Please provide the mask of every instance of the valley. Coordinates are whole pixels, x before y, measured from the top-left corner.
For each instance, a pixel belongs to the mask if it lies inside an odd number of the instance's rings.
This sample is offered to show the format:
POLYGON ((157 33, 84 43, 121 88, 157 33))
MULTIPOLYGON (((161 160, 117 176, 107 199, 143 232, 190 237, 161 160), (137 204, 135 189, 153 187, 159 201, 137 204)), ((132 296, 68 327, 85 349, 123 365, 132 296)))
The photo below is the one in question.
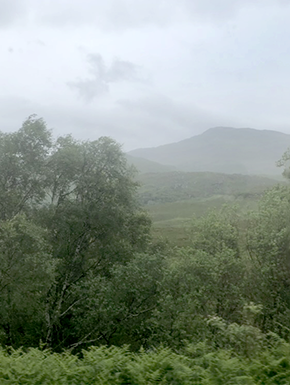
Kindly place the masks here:
POLYGON ((281 174, 281 169, 277 166, 277 162, 290 143, 290 135, 272 131, 262 131, 251 129, 240 129, 217 127, 208 130, 202 134, 182 141, 154 148, 131 151, 127 156, 127 162, 136 168, 137 172, 135 177, 139 184, 138 198, 143 207, 148 211, 153 222, 152 231, 154 238, 166 239, 174 245, 182 246, 191 244, 189 231, 193 217, 200 217, 212 209, 219 209, 224 205, 237 206, 242 213, 255 209, 259 200, 265 191, 279 183, 283 185, 286 183, 281 174))

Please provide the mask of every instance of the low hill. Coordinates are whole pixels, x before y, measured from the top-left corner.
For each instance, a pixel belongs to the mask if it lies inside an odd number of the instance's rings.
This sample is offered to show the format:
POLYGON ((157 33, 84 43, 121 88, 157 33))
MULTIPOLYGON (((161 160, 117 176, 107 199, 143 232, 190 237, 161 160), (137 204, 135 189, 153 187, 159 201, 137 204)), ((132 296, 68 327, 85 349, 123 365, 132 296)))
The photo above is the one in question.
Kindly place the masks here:
POLYGON ((139 199, 143 205, 161 203, 168 203, 172 202, 196 199, 206 199, 215 196, 249 197, 261 194, 268 188, 277 184, 277 180, 264 177, 233 174, 232 175, 206 172, 193 172, 189 173, 181 172, 167 172, 165 173, 149 173, 137 176, 140 183, 139 194, 139 199))
POLYGON ((231 174, 237 173, 241 174, 268 175, 281 175, 281 170, 276 167, 276 163, 287 149, 290 145, 290 135, 279 132, 266 130, 257 130, 249 128, 242 128, 238 129, 226 127, 217 127, 208 130, 204 133, 179 142, 152 148, 137 149, 129 152, 129 155, 142 158, 165 165, 172 166, 179 170, 184 171, 198 172, 207 171, 231 174))
POLYGON ((147 173, 161 173, 165 172, 174 171, 176 167, 161 164, 156 162, 151 161, 147 159, 131 156, 127 154, 126 153, 127 160, 129 164, 134 166, 137 170, 138 172, 142 174, 147 173))
POLYGON ((138 179, 140 184, 139 193, 139 200, 149 212, 153 222, 152 234, 158 239, 160 236, 168 239, 174 245, 183 246, 191 244, 190 237, 188 230, 192 221, 193 216, 199 217, 203 215, 209 210, 214 208, 219 209, 225 204, 230 205, 237 205, 240 212, 245 212, 256 208, 259 200, 265 190, 277 184, 277 179, 249 175, 227 174, 223 174, 207 172, 166 172, 164 173, 157 173, 139 174, 138 179))

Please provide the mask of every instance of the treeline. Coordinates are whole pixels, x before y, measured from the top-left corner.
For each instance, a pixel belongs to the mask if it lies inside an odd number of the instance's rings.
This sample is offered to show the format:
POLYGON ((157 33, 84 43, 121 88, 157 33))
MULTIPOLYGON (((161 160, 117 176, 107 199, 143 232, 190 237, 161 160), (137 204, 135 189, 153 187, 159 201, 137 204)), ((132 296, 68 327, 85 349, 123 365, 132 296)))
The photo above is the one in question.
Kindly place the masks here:
POLYGON ((222 196, 236 198, 250 198, 255 199, 259 198, 266 189, 272 187, 277 184, 276 180, 260 176, 233 174, 226 174, 207 172, 152 172, 138 175, 138 179, 140 182, 140 187, 138 191, 138 196, 140 201, 143 205, 154 204, 162 204, 172 202, 194 199, 204 199, 216 196, 222 196))
MULTIPOLYGON (((42 348, 57 353, 68 351, 84 355, 81 361, 71 355, 59 356, 33 349, 27 355, 17 352, 7 356, 3 362, 20 365, 27 359, 54 365, 63 365, 56 362, 78 362, 81 373, 86 357, 106 357, 102 375, 109 375, 108 365, 117 365, 111 355, 126 361, 120 370, 116 367, 115 373, 131 370, 147 372, 147 360, 158 372, 162 355, 168 356, 166 371, 182 378, 175 382, 185 384, 196 369, 196 373, 211 373, 215 365, 217 378, 219 372, 237 370, 236 376, 252 376, 253 380, 241 379, 237 382, 213 382, 205 376, 199 383, 238 383, 249 384, 256 383, 256 374, 250 374, 249 360, 257 360, 257 372, 274 366, 278 368, 272 377, 278 373, 281 367, 289 368, 290 298, 290 190, 288 186, 277 186, 267 192, 261 200, 258 210, 243 216, 235 208, 225 207, 192 222, 191 247, 173 248, 162 241, 152 241, 150 234, 150 220, 139 204, 133 170, 129 168, 119 145, 109 138, 83 142, 77 141, 70 136, 53 139, 43 120, 31 116, 18 132, 8 134, 1 133, 0 150, 0 345, 15 349, 42 348), (127 354, 121 347, 125 345, 129 346, 127 354), (86 352, 92 346, 100 346, 86 352)), ((289 153, 282 158, 281 165, 287 164, 289 153)), ((135 379, 128 383, 143 383, 135 379)))

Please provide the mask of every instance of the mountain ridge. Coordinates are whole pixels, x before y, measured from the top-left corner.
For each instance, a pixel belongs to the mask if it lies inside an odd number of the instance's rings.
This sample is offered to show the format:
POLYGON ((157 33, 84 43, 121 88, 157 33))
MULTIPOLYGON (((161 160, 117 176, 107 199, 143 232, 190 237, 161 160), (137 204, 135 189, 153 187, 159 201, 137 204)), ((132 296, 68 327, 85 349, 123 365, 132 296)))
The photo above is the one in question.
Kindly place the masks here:
POLYGON ((281 170, 276 167, 276 163, 287 149, 290 145, 290 135, 280 132, 272 130, 259 130, 251 128, 242 128, 224 127, 220 126, 211 128, 202 133, 180 141, 150 148, 141 148, 128 152, 130 156, 142 158, 168 166, 173 167, 177 170, 189 172, 218 172, 231 174, 236 173, 248 175, 276 175, 281 174, 281 170))

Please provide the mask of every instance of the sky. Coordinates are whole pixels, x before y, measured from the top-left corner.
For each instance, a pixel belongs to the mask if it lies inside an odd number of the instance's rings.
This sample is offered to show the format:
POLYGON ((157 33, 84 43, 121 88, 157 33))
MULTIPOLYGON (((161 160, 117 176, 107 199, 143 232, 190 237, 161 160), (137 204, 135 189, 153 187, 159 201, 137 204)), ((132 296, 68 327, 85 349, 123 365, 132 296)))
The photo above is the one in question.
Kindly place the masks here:
POLYGON ((178 141, 199 134, 212 127, 219 126, 244 127, 275 130, 290 133, 290 0, 40 0, 0 0, 0 130, 6 132, 16 131, 30 114, 36 114, 44 119, 56 136, 70 134, 81 140, 94 140, 102 136, 110 136, 123 145, 125 151, 141 147, 150 147, 178 141))

